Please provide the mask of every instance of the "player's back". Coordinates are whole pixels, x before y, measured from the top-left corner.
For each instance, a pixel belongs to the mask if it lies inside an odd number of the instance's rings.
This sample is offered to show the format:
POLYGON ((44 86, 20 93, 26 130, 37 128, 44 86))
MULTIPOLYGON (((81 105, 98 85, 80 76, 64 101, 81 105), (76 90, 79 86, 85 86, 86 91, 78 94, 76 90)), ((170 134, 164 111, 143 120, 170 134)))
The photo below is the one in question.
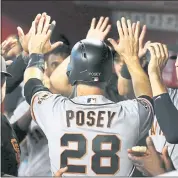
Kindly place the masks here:
POLYGON ((133 166, 127 155, 127 149, 135 145, 138 141, 149 129, 151 125, 152 113, 151 105, 143 101, 131 100, 118 103, 114 103, 99 95, 96 96, 85 96, 77 97, 71 100, 60 96, 54 98, 54 96, 49 97, 51 104, 49 107, 48 112, 40 115, 41 118, 37 118, 37 121, 47 136, 49 148, 49 154, 51 162, 51 168, 53 173, 57 171, 61 167, 68 166, 68 172, 64 175, 81 175, 98 176, 105 175, 128 176, 133 172, 133 166))

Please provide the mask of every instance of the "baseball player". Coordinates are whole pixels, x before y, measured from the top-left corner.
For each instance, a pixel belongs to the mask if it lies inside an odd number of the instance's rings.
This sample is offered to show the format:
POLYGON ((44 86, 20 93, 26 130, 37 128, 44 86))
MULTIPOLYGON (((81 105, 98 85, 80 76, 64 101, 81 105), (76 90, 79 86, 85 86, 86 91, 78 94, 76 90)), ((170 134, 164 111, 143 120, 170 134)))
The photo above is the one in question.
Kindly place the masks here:
MULTIPOLYGON (((138 99, 115 103, 104 97, 102 88, 111 76, 113 64, 111 50, 103 41, 90 39, 81 40, 74 46, 72 50, 67 74, 72 85, 76 85, 77 89, 77 98, 69 99, 58 94, 53 94, 46 88, 42 85, 42 79, 44 68, 44 60, 43 51, 51 50, 50 38, 52 29, 55 25, 55 21, 50 24, 50 16, 42 16, 37 27, 32 23, 33 30, 29 45, 30 61, 24 75, 25 86, 24 91, 27 102, 31 105, 31 109, 33 118, 39 125, 45 134, 48 140, 49 152, 52 173, 56 172, 61 167, 67 166, 68 169, 65 175, 87 175, 91 176, 108 175, 127 176, 131 175, 133 168, 132 162, 128 160, 127 149, 135 145, 148 131, 152 123, 153 115, 152 98, 151 87, 147 76, 140 65, 138 57, 138 40, 140 25, 138 21, 134 32, 131 27, 131 21, 124 18, 117 22, 118 31, 120 38, 119 46, 113 39, 109 40, 118 54, 124 56, 125 63, 127 64, 132 77, 135 94, 138 99)), ((58 42, 52 45, 61 45, 58 42)))
MULTIPOLYGON (((20 153, 19 142, 17 137, 7 118, 4 114, 1 113, 1 134, 2 132, 1 139, 1 176, 3 176, 5 174, 14 175, 12 176, 17 176, 18 166, 20 162, 20 153)), ((1 55, 0 58, 0 65, 1 73, 0 71, 1 77, 1 106, 2 106, 6 93, 6 83, 7 77, 12 77, 12 75, 6 71, 6 64, 4 59, 1 55)))
MULTIPOLYGON (((174 88, 175 89, 169 88, 166 91, 166 88, 164 86, 164 84, 159 85, 162 86, 160 91, 158 89, 154 88, 153 89, 153 91, 157 92, 163 91, 163 94, 160 93, 160 96, 158 92, 157 95, 156 97, 155 95, 155 101, 157 105, 155 106, 159 107, 160 101, 158 100, 163 99, 165 100, 162 105, 161 103, 161 108, 164 108, 164 110, 168 113, 165 115, 166 114, 161 110, 164 114, 161 118, 160 111, 158 114, 158 109, 160 110, 160 108, 155 108, 157 112, 156 113, 160 122, 163 118, 165 120, 163 117, 164 116, 165 118, 166 115, 166 119, 169 123, 169 125, 166 123, 162 125, 165 132, 166 131, 167 136, 169 134, 175 133, 172 136, 176 138, 177 126, 177 124, 171 123, 173 121, 171 120, 174 116, 175 117, 175 121, 177 120, 176 113, 174 115, 174 110, 178 109, 178 89, 174 88), (173 130, 169 128, 173 124, 175 125, 175 129, 173 130), (175 109, 172 111, 171 106, 172 104, 176 108, 172 108, 175 109), (170 98, 170 102, 173 102, 167 104, 167 100, 169 103, 169 96, 170 98), (170 110, 171 109, 172 112, 171 113, 170 110), (167 97, 167 99, 164 98, 167 97)), ((172 140, 172 141, 176 143, 176 139, 171 139, 170 140, 170 136, 166 138, 169 138, 167 140, 163 133, 163 132, 158 123, 157 118, 155 115, 154 122, 152 129, 150 130, 150 134, 153 140, 157 150, 161 153, 164 146, 168 146, 169 156, 170 156, 175 168, 178 169, 178 144, 174 144, 168 143, 169 140, 169 142, 172 140)), ((175 64, 177 77, 178 79, 178 68, 177 70, 178 63, 178 59, 175 64)), ((154 82, 154 76, 152 76, 152 82, 154 82)), ((153 87, 155 84, 152 84, 153 87)), ((151 73, 150 76, 151 78, 151 73)))
MULTIPOLYGON (((172 144, 168 143, 166 138, 163 133, 158 123, 156 115, 157 116, 158 116, 159 120, 162 125, 162 127, 166 133, 169 141, 172 136, 171 132, 175 133, 177 130, 177 124, 175 124, 175 129, 172 127, 174 130, 170 129, 172 125, 172 120, 173 122, 177 120, 176 113, 173 112, 178 110, 178 105, 178 90, 176 89, 170 89, 172 88, 166 89, 164 85, 163 83, 162 85, 160 74, 165 65, 167 60, 168 60, 168 52, 167 48, 164 44, 156 43, 151 43, 148 49, 150 50, 151 56, 151 60, 148 66, 148 72, 153 91, 155 106, 155 110, 156 114, 155 118, 154 119, 154 123, 152 128, 150 131, 150 135, 152 138, 157 151, 163 155, 164 155, 164 151, 166 146, 170 158, 175 169, 178 169, 178 145, 176 144, 172 144), (167 124, 163 121, 168 120, 167 124), (175 120, 171 119, 175 117, 175 120), (162 114, 160 113, 164 113, 164 115, 162 114), (169 99, 170 96, 170 101, 169 99)), ((152 161, 148 162, 148 156, 143 157, 145 156, 140 157, 139 155, 135 157, 131 157, 131 158, 135 163, 135 165, 139 163, 141 165, 148 171, 149 169, 149 174, 154 175, 158 175, 156 174, 160 171, 155 169, 159 167, 159 163, 157 167, 154 160, 155 158, 154 153, 153 157, 150 157, 152 161), (146 162, 147 160, 147 164, 144 163, 144 158, 146 162)), ((177 63, 174 65, 177 66, 177 63)), ((164 173, 165 171, 162 170, 164 173)), ((176 134, 175 137, 176 139, 176 134)), ((169 171, 171 170, 166 170, 169 171)))

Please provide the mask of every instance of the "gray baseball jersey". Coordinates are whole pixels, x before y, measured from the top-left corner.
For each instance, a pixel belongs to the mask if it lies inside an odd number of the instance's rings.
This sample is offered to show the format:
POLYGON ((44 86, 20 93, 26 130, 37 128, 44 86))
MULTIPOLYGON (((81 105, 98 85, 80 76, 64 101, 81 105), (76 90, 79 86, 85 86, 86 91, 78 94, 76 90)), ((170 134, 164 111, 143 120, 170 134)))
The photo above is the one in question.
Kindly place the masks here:
MULTIPOLYGON (((49 151, 46 137, 41 129, 36 123, 36 122, 32 120, 30 126, 29 124, 29 129, 26 138, 26 145, 25 149, 21 144, 21 153, 22 151, 21 158, 21 163, 19 169, 18 175, 21 176, 51 176, 50 164, 49 155, 49 151), (28 157, 25 156, 28 154, 28 157)), ((11 117, 10 122, 13 123, 19 119, 22 115, 28 111, 29 107, 30 107, 26 101, 22 101, 24 102, 20 103, 14 112, 13 116, 11 117)))
MULTIPOLYGON (((157 151, 162 152, 163 147, 167 145, 168 147, 168 151, 172 161, 176 169, 178 169, 178 144, 171 144, 167 142, 166 143, 166 139, 161 130, 157 121, 156 117, 155 116, 154 121, 151 131, 150 129, 150 134, 154 142, 155 148, 156 146, 157 151)), ((178 109, 178 89, 173 89, 169 88, 168 91, 170 97, 175 107, 178 109)))
POLYGON ((133 169, 132 163, 128 158, 127 153, 127 149, 137 144, 138 140, 144 136, 147 133, 151 126, 153 118, 153 109, 151 104, 147 99, 142 98, 135 100, 130 100, 117 103, 114 103, 100 95, 82 96, 71 99, 58 95, 43 91, 35 94, 31 102, 32 115, 42 129, 48 139, 49 153, 51 164, 51 169, 54 174, 61 167, 68 166, 68 172, 64 175, 81 175, 94 176, 105 175, 128 176, 130 175, 133 169))

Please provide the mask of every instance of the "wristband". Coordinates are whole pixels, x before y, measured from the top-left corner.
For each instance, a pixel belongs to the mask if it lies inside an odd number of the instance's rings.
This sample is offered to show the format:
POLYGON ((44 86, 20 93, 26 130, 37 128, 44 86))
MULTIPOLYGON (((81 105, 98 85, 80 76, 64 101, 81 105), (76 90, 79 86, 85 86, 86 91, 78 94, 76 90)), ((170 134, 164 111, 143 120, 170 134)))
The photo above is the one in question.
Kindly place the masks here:
POLYGON ((44 59, 44 55, 40 54, 34 54, 34 53, 30 55, 30 60, 29 60, 27 68, 32 67, 36 67, 42 71, 43 73, 44 71, 45 64, 44 59))

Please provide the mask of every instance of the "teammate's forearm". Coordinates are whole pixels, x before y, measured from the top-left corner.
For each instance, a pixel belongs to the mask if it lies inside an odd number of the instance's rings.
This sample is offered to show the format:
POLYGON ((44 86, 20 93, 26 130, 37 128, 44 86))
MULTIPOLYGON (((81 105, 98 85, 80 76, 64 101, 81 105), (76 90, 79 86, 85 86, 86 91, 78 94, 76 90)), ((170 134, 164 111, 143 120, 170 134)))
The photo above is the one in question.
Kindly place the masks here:
POLYGON ((8 77, 6 83, 6 93, 11 93, 23 80, 23 78, 24 72, 27 66, 29 58, 28 56, 24 56, 23 54, 20 54, 12 64, 7 68, 7 72, 8 72, 14 77, 8 77))
POLYGON ((163 80, 161 76, 161 75, 154 73, 150 73, 149 76, 152 90, 153 96, 157 96, 164 93, 167 93, 167 90, 163 82, 163 80))
POLYGON ((65 96, 69 96, 70 95, 72 90, 72 86, 69 83, 68 79, 67 74, 66 75, 68 65, 70 61, 70 56, 66 58, 55 70, 52 74, 50 78, 50 82, 52 86, 52 87, 56 93, 59 93, 65 96))
POLYGON ((38 79, 42 81, 43 81, 43 72, 42 69, 43 71, 42 67, 43 68, 40 63, 41 60, 42 64, 44 62, 44 58, 43 55, 36 54, 32 54, 30 55, 30 59, 27 69, 25 70, 24 77, 24 85, 29 79, 34 78, 38 79), (30 64, 31 61, 31 66, 30 64))
POLYGON ((129 63, 126 63, 130 74, 131 74, 132 81, 134 92, 136 97, 138 97, 142 95, 144 95, 152 97, 152 92, 150 82, 148 77, 138 60, 137 59, 134 61, 135 60, 131 60, 135 62, 129 63))
POLYGON ((178 111, 172 102, 167 92, 157 96, 153 98, 155 111, 156 117, 160 126, 161 130, 162 130, 165 136, 167 141, 170 143, 174 144, 178 144, 178 132, 177 128, 178 124, 178 111))
POLYGON ((128 95, 132 93, 133 92, 132 81, 124 78, 120 75, 118 77, 118 88, 117 86, 118 90, 118 93, 123 96, 126 95, 128 95))

